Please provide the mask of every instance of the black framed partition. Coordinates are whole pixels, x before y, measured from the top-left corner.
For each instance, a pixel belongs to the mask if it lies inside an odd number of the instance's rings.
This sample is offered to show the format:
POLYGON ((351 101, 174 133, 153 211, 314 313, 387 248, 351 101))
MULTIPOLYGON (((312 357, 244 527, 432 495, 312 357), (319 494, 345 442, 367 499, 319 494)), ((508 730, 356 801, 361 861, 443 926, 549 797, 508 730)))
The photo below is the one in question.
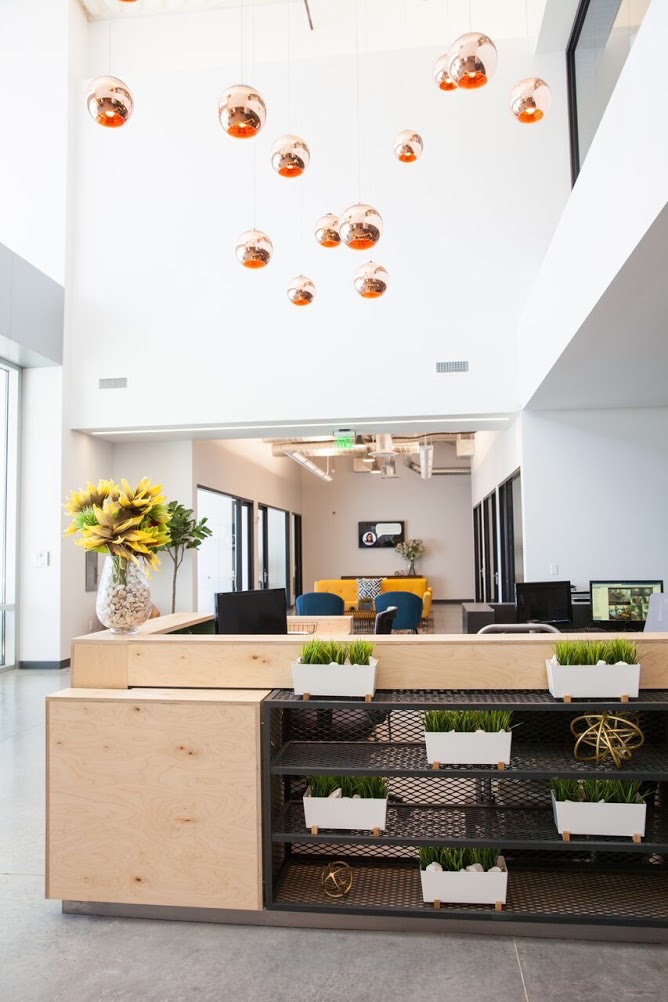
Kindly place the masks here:
POLYGON ((501 602, 515 602, 515 583, 523 581, 523 534, 521 488, 521 474, 519 470, 515 474, 499 486, 499 524, 501 602))
POLYGON ((207 523, 213 534, 203 541, 197 552, 198 604, 199 611, 213 611, 213 595, 219 592, 252 590, 253 584, 254 550, 253 537, 253 504, 251 500, 201 485, 197 485, 197 519, 207 516, 207 523))

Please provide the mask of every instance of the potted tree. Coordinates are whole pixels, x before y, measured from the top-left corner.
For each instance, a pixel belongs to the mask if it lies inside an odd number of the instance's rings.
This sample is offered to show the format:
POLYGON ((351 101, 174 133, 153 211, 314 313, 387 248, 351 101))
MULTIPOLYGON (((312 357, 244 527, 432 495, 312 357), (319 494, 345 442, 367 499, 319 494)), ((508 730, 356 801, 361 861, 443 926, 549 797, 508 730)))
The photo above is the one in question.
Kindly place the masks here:
POLYGON ((306 826, 315 835, 320 828, 346 830, 371 830, 378 835, 386 826, 388 783, 385 778, 376 776, 354 777, 312 776, 303 798, 305 821, 306 826))
POLYGON ((553 779, 551 792, 555 825, 566 842, 573 835, 593 835, 630 837, 639 842, 645 833, 646 817, 646 805, 644 801, 647 794, 642 792, 642 782, 611 779, 553 779))
POLYGON ((558 641, 555 645, 555 655, 546 664, 548 687, 551 694, 557 698, 563 698, 568 701, 572 698, 612 697, 616 698, 637 697, 639 693, 640 668, 636 643, 623 639, 596 640, 570 640, 558 641))
POLYGON ((461 903, 494 904, 499 911, 506 902, 508 877, 504 858, 497 849, 478 849, 458 847, 434 847, 426 846, 419 849, 421 883, 423 900, 438 907, 443 903, 461 903))
POLYGON ((512 734, 511 729, 512 711, 500 710, 477 710, 455 709, 426 711, 422 715, 427 756, 428 762, 436 769, 442 764, 483 764, 498 765, 502 770, 510 761, 512 734))
POLYGON ((293 686, 296 695, 302 695, 306 700, 312 695, 362 697, 370 701, 375 693, 377 660, 372 657, 373 645, 367 641, 358 640, 348 643, 331 640, 314 639, 304 643, 300 658, 292 662, 293 686))
POLYGON ((176 598, 177 576, 187 550, 197 549, 206 538, 212 535, 211 529, 206 525, 207 517, 202 518, 199 522, 195 519, 193 510, 187 508, 178 501, 170 501, 166 508, 170 514, 169 531, 170 541, 160 548, 169 554, 173 564, 172 593, 171 613, 176 612, 176 598))

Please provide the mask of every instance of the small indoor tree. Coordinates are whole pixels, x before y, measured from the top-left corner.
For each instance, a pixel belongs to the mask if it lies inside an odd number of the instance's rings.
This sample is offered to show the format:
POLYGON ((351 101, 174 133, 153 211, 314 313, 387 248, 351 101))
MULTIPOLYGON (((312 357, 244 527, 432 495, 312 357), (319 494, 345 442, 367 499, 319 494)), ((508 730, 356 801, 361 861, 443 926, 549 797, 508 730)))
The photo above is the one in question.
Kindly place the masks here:
POLYGON ((202 518, 199 522, 195 519, 193 510, 187 508, 178 501, 170 501, 167 507, 170 514, 169 529, 170 541, 160 548, 168 553, 173 562, 172 601, 171 612, 175 613, 177 576, 187 550, 197 549, 206 538, 212 535, 212 530, 206 525, 207 517, 202 518))

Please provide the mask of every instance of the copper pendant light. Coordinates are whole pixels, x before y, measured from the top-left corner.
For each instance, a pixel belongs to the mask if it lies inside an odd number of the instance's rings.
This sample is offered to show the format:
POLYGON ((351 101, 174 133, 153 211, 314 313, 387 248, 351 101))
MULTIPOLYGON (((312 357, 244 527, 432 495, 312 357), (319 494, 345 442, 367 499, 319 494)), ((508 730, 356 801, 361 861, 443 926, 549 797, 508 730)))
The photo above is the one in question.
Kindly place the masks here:
POLYGON ((259 269, 265 267, 271 259, 273 248, 271 240, 264 232, 253 229, 240 234, 235 250, 238 261, 245 267, 251 269, 259 269))
POLYGON ((510 106, 513 114, 518 121, 524 123, 533 123, 541 120, 549 109, 551 102, 551 92, 548 84, 540 78, 534 77, 529 77, 518 82, 512 90, 510 106))
POLYGON ((287 294, 291 303, 297 306, 305 306, 310 305, 315 297, 316 291, 315 284, 305 276, 299 275, 292 279, 288 285, 287 294))
POLYGON ((354 285, 355 289, 362 298, 373 299, 381 297, 385 292, 387 287, 388 275, 384 267, 373 262, 368 263, 359 268, 354 277, 354 285))
POLYGON ((434 79, 439 88, 444 91, 453 91, 457 90, 457 85, 452 79, 448 71, 449 52, 440 56, 437 60, 434 66, 434 79))
POLYGON ((271 151, 271 165, 280 176, 288 178, 298 177, 303 174, 310 162, 310 152, 308 146, 303 139, 295 135, 288 134, 279 138, 274 144, 271 151))
POLYGON ((410 163, 414 162, 421 156, 423 149, 423 141, 420 135, 412 130, 404 130, 399 133, 394 142, 394 153, 398 160, 403 163, 410 163))
POLYGON ((230 136, 241 139, 252 138, 260 132, 266 122, 266 106, 264 100, 255 88, 242 84, 229 87, 219 102, 218 114, 221 125, 230 136))
POLYGON ((90 83, 86 98, 87 106, 90 114, 97 123, 109 128, 117 128, 125 124, 132 115, 134 103, 129 87, 119 78, 107 75, 95 79, 90 83))
POLYGON ((342 241, 349 247, 358 250, 368 249, 376 244, 381 235, 383 224, 380 215, 375 208, 366 204, 358 203, 345 210, 341 217, 339 229, 342 241))
POLYGON ((448 54, 447 68, 450 78, 460 89, 478 89, 487 84, 496 71, 498 60, 497 50, 491 39, 482 32, 470 32, 459 37, 453 44, 448 54))
POLYGON ((325 248, 331 248, 340 246, 341 242, 341 238, 339 228, 340 221, 338 216, 330 213, 323 216, 317 221, 315 229, 315 236, 318 243, 325 248))

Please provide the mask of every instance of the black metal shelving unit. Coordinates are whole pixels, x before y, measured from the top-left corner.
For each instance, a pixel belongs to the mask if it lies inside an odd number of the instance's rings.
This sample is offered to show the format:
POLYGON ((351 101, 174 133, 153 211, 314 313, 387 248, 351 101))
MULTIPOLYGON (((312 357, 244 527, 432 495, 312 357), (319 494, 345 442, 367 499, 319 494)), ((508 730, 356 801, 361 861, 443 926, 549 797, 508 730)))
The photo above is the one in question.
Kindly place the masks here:
POLYGON ((668 927, 668 690, 647 691, 630 704, 603 700, 562 703, 543 691, 403 690, 377 692, 371 705, 344 699, 315 699, 305 702, 288 690, 275 690, 263 704, 264 745, 263 774, 266 901, 268 910, 429 917, 481 920, 668 927), (640 779, 648 786, 646 837, 637 845, 630 839, 589 836, 562 841, 553 822, 549 781, 552 777, 586 776, 640 779), (509 869, 508 900, 502 913, 481 905, 443 905, 438 911, 422 901, 417 854, 420 845, 459 845, 500 848, 509 869), (420 710, 459 707, 513 709, 515 713, 511 764, 502 771, 495 766, 457 766, 432 769, 426 761, 420 710), (385 775, 389 781, 387 828, 382 834, 320 830, 316 836, 304 824, 302 798, 309 774, 385 775), (645 743, 620 770, 610 761, 599 766, 574 759, 570 721, 586 712, 633 713, 645 734, 645 743), (353 888, 347 897, 336 901, 325 897, 321 885, 322 866, 337 859, 348 861, 354 872, 353 888))

